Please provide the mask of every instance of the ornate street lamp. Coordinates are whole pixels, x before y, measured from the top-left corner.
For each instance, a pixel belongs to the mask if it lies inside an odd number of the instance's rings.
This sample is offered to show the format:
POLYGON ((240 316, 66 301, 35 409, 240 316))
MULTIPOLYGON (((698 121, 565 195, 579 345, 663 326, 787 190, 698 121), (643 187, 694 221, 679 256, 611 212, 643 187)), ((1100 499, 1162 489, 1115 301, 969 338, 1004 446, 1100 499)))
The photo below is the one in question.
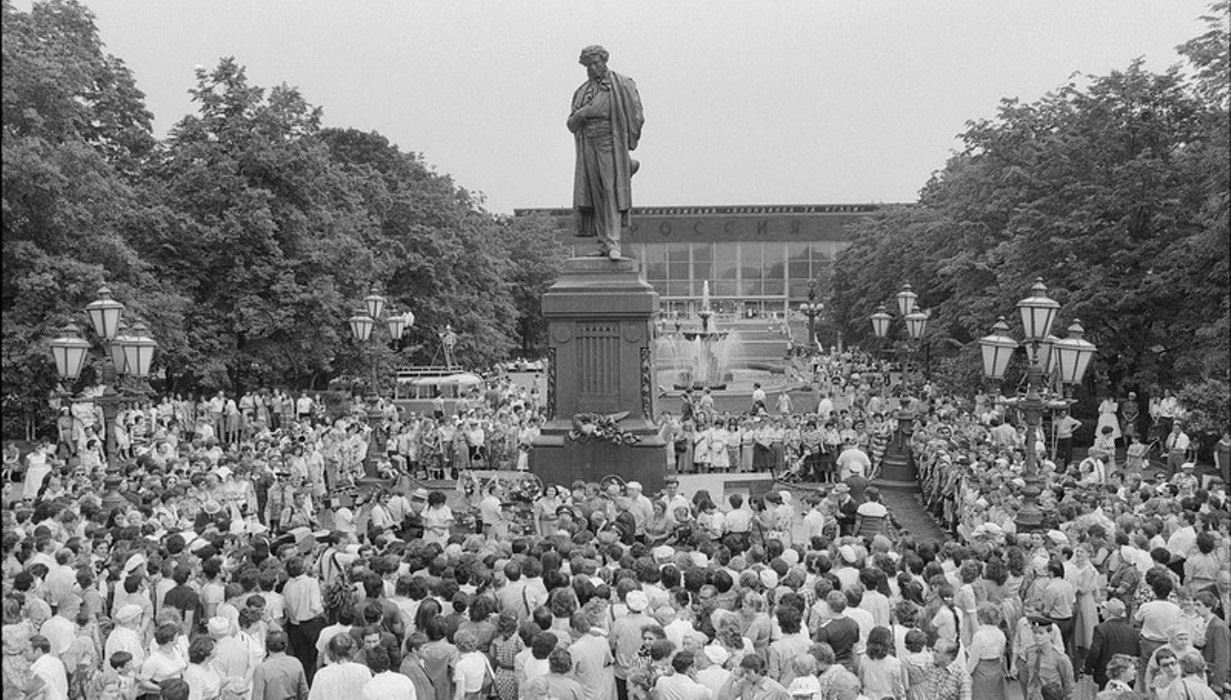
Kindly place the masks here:
POLYGON ((128 375, 139 379, 143 379, 149 376, 153 355, 158 346, 156 341, 149 337, 148 329, 143 322, 139 321, 130 330, 131 335, 126 337, 121 345, 124 352, 125 364, 125 371, 128 375))
POLYGON ((116 375, 123 375, 127 374, 126 358, 124 346, 129 340, 128 326, 121 319, 116 335, 106 345, 106 352, 111 361, 112 366, 116 375))
POLYGON ((892 318, 888 313, 884 304, 881 304, 875 313, 871 315, 870 319, 872 323, 875 336, 880 339, 884 339, 887 335, 892 318))
POLYGON ((364 300, 368 316, 373 319, 377 319, 381 318, 386 302, 386 299, 378 293, 377 285, 373 284, 369 294, 364 300))
POLYGON ((61 336, 49 342, 56 366, 57 373, 62 380, 76 380, 79 376, 86 356, 90 348, 90 344, 81 337, 79 328, 75 324, 69 323, 61 329, 61 336))
POLYGON ((118 332, 122 315, 125 308, 123 304, 111 298, 111 290, 105 285, 98 290, 99 298, 86 306, 86 311, 97 335, 108 341, 114 340, 118 332))
POLYGON ((809 280, 808 289, 807 301, 800 305, 800 310, 808 317, 808 340, 809 354, 814 353, 816 346, 815 323, 816 318, 822 314, 824 309, 824 304, 816 300, 816 284, 815 280, 809 280))
POLYGON ((1060 306, 1059 303, 1047 296, 1047 289, 1040 276, 1035 282, 1031 289, 1031 296, 1021 300, 1017 305, 1022 319, 1025 338, 1027 342, 1041 342, 1049 335, 1052 323, 1060 306))
POLYGON ((924 335, 929 315, 918 310, 914 310, 906 315, 905 320, 910 338, 917 341, 921 339, 924 335))
MULTIPOLYGON (((1036 502, 1041 491, 1038 458, 1035 448, 1044 410, 1067 407, 1067 400, 1052 401, 1044 399, 1039 390, 1045 385, 1045 372, 1053 361, 1059 366, 1062 380, 1067 384, 1079 382, 1095 350, 1094 346, 1081 338, 1082 329, 1075 321, 1069 330, 1070 338, 1055 340, 1049 330, 1060 305, 1048 297, 1046 288, 1040 277, 1032 287, 1030 296, 1017 303, 1025 331, 1028 360, 1027 389, 1024 397, 1006 400, 1006 404, 1024 411, 1026 423, 1026 460, 1023 475, 1027 487, 1023 490, 1023 503, 1016 520, 1018 532, 1027 532, 1039 529, 1043 516, 1036 502), (1072 371, 1065 375, 1066 367, 1072 371)), ((1008 362, 1018 343, 1006 335, 1008 328, 1002 317, 993 328, 992 334, 980 340, 985 376, 995 381, 1003 379, 1008 362)))
MULTIPOLYGON (((110 289, 105 285, 98 290, 98 298, 85 306, 85 312, 95 333, 102 341, 103 358, 101 372, 103 387, 102 394, 93 398, 93 403, 102 409, 104 423, 103 427, 109 471, 116 467, 110 461, 116 453, 115 439, 113 426, 120 397, 116 390, 117 372, 142 379, 148 377, 157 343, 150 337, 148 328, 139 322, 131 329, 126 329, 123 323, 124 305, 112 298, 110 289)), ((75 325, 70 324, 64 328, 61 336, 49 342, 58 375, 65 381, 78 378, 91 345, 81 338, 75 325)))
POLYGON ((395 341, 400 340, 404 334, 406 328, 409 324, 408 320, 409 312, 406 314, 398 314, 390 310, 390 314, 386 320, 386 324, 391 338, 395 341))
POLYGON ((909 283, 904 283, 902 288, 896 296, 898 306, 899 314, 904 317, 910 314, 915 308, 915 304, 917 297, 909 283))
POLYGON ((979 343, 982 351, 984 377, 996 382, 1002 381, 1013 352, 1019 347, 1017 341, 1007 335, 1009 328, 1003 316, 992 326, 992 333, 980 339, 979 343))
POLYGON ((371 334, 375 321, 373 317, 366 315, 361 308, 349 319, 350 326, 353 337, 360 343, 367 342, 371 334))
POLYGON ((1096 346, 1083 338, 1084 330, 1076 318, 1068 328, 1066 339, 1055 341, 1053 353, 1059 370, 1061 381, 1067 386, 1072 386, 1081 383, 1091 360, 1096 351, 1096 346))

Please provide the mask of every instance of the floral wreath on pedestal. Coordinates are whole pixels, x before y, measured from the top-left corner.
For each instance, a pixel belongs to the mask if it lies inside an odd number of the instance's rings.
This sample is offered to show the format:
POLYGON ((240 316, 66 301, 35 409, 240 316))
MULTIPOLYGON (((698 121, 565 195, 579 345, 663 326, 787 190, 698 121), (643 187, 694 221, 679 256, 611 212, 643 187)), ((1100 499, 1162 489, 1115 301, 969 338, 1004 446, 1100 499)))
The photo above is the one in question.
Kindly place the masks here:
POLYGON ((617 445, 631 445, 640 442, 641 437, 619 427, 618 423, 629 415, 628 411, 611 414, 589 413, 576 413, 572 418, 573 429, 567 434, 566 440, 584 443, 592 441, 602 441, 617 445))

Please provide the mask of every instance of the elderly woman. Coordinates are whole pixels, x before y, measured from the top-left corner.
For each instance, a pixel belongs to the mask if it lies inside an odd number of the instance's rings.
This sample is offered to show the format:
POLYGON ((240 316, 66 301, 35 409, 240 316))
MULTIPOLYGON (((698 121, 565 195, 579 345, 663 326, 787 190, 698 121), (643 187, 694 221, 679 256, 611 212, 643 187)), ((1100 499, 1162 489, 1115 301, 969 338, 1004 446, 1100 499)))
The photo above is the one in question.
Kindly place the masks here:
POLYGON ((1182 676, 1178 658, 1174 651, 1165 647, 1161 647, 1157 650, 1151 661, 1157 663, 1157 670, 1155 674, 1147 677, 1143 689, 1147 696, 1163 700, 1168 700, 1167 689, 1182 676))
POLYGON ((1165 694, 1161 696, 1162 700, 1218 700, 1219 694, 1209 687, 1205 677, 1206 665, 1201 655, 1194 651, 1190 651, 1179 655, 1178 661, 1181 677, 1173 681, 1166 689, 1165 694))
POLYGON ((1066 568, 1065 577, 1072 585, 1075 591, 1074 647, 1080 650, 1088 650, 1092 642, 1094 629, 1099 621, 1095 597, 1100 586, 1100 575, 1092 560, 1092 548, 1088 543, 1082 543, 1075 547, 1071 565, 1066 568))
POLYGON ((1145 687, 1163 690, 1167 684, 1160 685, 1157 681, 1160 674, 1164 676, 1163 661, 1169 652, 1176 660, 1193 649, 1190 628, 1182 621, 1167 628, 1168 643, 1154 650, 1149 659, 1145 671, 1145 687))

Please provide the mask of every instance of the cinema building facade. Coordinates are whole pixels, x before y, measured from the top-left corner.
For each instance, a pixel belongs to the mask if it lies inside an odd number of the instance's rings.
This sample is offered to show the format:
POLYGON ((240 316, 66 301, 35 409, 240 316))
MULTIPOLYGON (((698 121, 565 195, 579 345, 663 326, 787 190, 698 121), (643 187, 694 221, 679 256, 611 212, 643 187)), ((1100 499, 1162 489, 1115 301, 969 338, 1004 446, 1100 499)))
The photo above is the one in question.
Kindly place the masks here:
MULTIPOLYGON (((739 318, 781 316, 807 299, 809 280, 815 280, 822 301, 831 292, 834 257, 851 241, 850 225, 888 205, 874 204, 674 207, 633 208, 631 232, 622 245, 624 254, 642 261, 643 277, 657 289, 665 313, 691 317, 699 305, 704 281, 708 281, 712 305, 720 315, 739 318)), ((516 209, 513 216, 547 216, 555 221, 560 240, 572 254, 586 254, 594 245, 592 240, 573 237, 571 209, 516 209)))

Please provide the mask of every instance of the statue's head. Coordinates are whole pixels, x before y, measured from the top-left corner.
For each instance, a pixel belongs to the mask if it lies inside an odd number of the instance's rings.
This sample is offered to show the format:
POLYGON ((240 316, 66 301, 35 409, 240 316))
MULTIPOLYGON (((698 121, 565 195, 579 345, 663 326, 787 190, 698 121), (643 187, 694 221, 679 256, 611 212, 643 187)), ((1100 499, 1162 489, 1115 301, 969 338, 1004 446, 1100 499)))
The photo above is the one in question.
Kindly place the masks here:
POLYGON ((581 52, 579 62, 586 67, 589 79, 595 79, 603 77, 607 71, 606 63, 609 57, 608 51, 599 45, 592 45, 584 48, 581 52))

